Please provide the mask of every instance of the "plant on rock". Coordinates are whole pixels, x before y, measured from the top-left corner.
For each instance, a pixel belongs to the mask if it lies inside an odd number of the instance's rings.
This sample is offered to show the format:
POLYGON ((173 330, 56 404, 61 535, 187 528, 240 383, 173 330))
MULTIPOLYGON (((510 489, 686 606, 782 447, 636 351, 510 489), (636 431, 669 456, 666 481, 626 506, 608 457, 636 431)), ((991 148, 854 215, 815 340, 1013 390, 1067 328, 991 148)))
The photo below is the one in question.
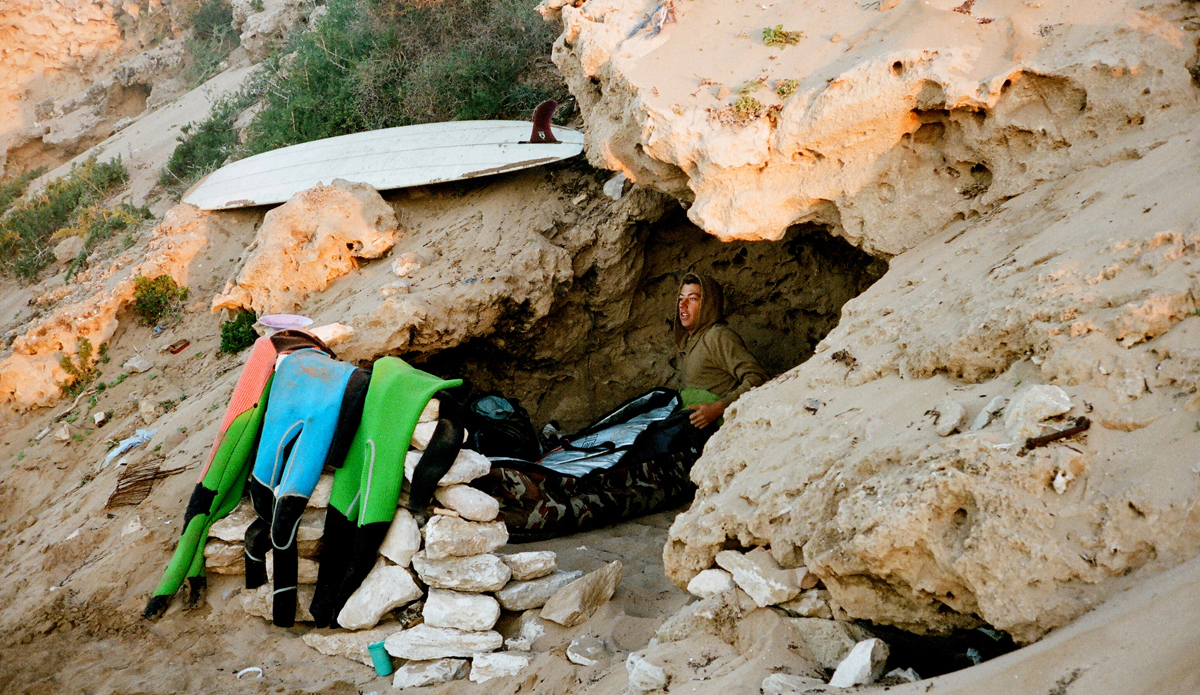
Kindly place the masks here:
POLYGON ((240 311, 233 319, 222 323, 220 327, 221 340, 219 350, 224 353, 234 354, 253 344, 258 337, 252 326, 256 320, 256 315, 250 311, 240 311))
POLYGON ((188 288, 179 287, 173 278, 168 275, 161 275, 153 279, 139 277, 135 279, 133 311, 138 315, 142 325, 153 326, 167 319, 179 320, 183 302, 188 298, 188 288))
MULTIPOLYGON (((67 378, 58 385, 66 396, 75 396, 82 392, 99 374, 93 359, 93 347, 88 337, 81 337, 78 342, 76 359, 72 360, 71 355, 63 355, 60 361, 60 365, 67 374, 67 378)), ((107 361, 107 344, 100 344, 98 359, 102 361, 107 361)))

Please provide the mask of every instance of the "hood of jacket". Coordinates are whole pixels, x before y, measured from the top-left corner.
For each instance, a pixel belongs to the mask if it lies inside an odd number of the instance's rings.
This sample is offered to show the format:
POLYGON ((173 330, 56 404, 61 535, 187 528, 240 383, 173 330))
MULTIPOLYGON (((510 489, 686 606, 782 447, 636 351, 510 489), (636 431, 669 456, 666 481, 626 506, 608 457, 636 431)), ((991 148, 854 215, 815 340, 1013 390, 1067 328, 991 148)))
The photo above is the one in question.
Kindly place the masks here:
POLYGON ((692 284, 701 286, 701 307, 695 328, 690 334, 682 325, 679 318, 677 305, 673 324, 674 341, 677 347, 682 349, 690 335, 700 335, 713 325, 723 321, 723 292, 719 283, 714 279, 708 276, 690 272, 685 275, 680 284, 680 292, 685 285, 692 284))

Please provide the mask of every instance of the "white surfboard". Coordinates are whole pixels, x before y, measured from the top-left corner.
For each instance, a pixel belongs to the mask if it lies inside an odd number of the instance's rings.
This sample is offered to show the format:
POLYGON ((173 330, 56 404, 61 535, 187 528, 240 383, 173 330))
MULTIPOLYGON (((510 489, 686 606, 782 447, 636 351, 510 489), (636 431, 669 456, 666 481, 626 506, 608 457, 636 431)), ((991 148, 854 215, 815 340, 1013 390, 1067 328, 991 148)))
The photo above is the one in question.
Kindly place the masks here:
POLYGON ((485 176, 542 165, 579 154, 583 148, 583 133, 555 126, 553 133, 560 143, 529 143, 533 123, 520 121, 458 121, 408 126, 350 134, 282 148, 236 161, 210 174, 185 196, 184 201, 207 211, 281 203, 319 183, 330 184, 335 178, 368 184, 380 191, 485 176))

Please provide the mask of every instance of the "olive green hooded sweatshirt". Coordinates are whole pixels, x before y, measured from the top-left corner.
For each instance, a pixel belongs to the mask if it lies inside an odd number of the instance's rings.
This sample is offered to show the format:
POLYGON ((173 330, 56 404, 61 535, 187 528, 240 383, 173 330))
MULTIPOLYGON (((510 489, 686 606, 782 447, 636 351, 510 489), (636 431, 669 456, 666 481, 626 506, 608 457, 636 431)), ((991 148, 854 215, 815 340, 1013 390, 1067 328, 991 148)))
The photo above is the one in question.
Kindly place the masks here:
POLYGON ((701 304, 696 326, 690 335, 680 322, 677 310, 674 322, 674 335, 678 356, 680 389, 701 389, 715 394, 727 406, 748 390, 766 382, 768 376, 747 349, 743 340, 723 322, 723 293, 719 284, 709 277, 689 272, 682 280, 680 288, 690 283, 701 286, 701 304))

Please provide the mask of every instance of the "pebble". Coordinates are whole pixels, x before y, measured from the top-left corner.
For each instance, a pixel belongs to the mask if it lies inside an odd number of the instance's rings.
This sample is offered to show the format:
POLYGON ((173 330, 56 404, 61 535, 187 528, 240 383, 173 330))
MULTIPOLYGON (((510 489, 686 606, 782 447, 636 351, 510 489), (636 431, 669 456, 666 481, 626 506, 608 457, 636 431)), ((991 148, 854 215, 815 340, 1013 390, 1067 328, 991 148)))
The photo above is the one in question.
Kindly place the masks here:
POLYGON ((960 430, 966 418, 966 410, 961 404, 953 400, 945 400, 936 409, 938 414, 935 427, 935 431, 939 436, 946 437, 960 430))
POLYGON ((688 583, 687 588, 688 592, 701 598, 709 598, 734 588, 735 586, 732 575, 723 569, 708 569, 700 572, 688 583))
POLYGON ((664 689, 668 682, 667 676, 662 668, 649 662, 642 656, 635 652, 629 655, 626 661, 626 667, 628 675, 628 684, 632 690, 643 692, 664 689))
POLYGON ((571 642, 566 651, 567 659, 575 664, 587 667, 593 666, 607 658, 609 654, 603 641, 594 636, 589 635, 575 639, 571 642))
POLYGON ((154 362, 140 355, 136 355, 123 363, 123 368, 134 374, 138 374, 143 373, 151 369, 155 366, 154 362))

